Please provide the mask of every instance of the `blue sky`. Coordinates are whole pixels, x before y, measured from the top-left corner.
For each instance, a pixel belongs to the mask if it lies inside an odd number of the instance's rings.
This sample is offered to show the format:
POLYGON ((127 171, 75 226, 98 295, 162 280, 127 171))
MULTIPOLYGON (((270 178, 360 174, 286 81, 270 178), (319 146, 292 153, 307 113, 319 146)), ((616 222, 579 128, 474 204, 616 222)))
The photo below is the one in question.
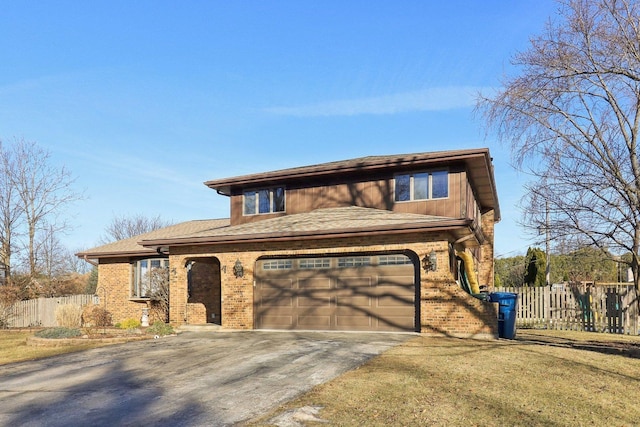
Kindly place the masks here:
POLYGON ((76 227, 60 240, 73 250, 94 247, 114 215, 159 215, 174 222, 228 216, 228 200, 201 184, 206 180, 364 156, 482 147, 491 148, 503 218, 496 228, 496 255, 524 254, 529 242, 517 223, 521 215, 516 206, 527 178, 511 169, 508 151, 485 133, 482 120, 473 113, 475 93, 499 87, 502 77, 516 72, 509 62, 514 52, 526 49, 531 36, 541 33, 547 20, 556 13, 557 4, 551 0, 355 1, 64 1, 4 1, 0 16, 2 65, 0 69, 0 140, 9 141, 15 137, 38 142, 52 153, 53 161, 70 169, 76 178, 75 186, 87 196, 67 210, 76 227))

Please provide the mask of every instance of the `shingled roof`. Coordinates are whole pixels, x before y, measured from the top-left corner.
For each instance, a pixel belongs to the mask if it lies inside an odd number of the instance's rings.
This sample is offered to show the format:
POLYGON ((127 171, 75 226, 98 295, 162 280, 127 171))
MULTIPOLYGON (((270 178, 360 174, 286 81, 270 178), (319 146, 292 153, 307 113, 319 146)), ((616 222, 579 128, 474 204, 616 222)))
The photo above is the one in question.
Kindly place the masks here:
POLYGON ((230 222, 228 218, 223 219, 195 220, 173 225, 136 236, 111 243, 81 252, 75 255, 80 257, 84 257, 92 259, 96 258, 122 256, 137 256, 152 255, 157 253, 155 249, 151 248, 146 248, 138 243, 142 240, 148 239, 169 238, 188 235, 228 226, 230 222))
MULTIPOLYGON (((77 256, 94 259, 108 257, 153 255, 170 246, 309 239, 343 237, 348 236, 448 230, 458 237, 472 233, 473 220, 403 213, 352 206, 348 207, 320 209, 311 212, 281 216, 254 222, 231 226, 229 219, 217 219, 189 221, 81 252, 77 256)), ((408 168, 423 167, 428 168, 464 164, 483 210, 494 209, 496 222, 500 219, 499 207, 493 172, 492 160, 487 148, 475 149, 365 157, 241 176, 204 182, 206 185, 222 194, 230 195, 232 187, 240 188, 276 182, 285 184, 288 180, 296 180, 340 174, 367 173, 377 171, 388 171, 392 173, 408 168)))
POLYGON ((312 212, 288 215, 240 225, 199 230, 182 236, 146 237, 138 241, 142 246, 153 247, 204 244, 237 243, 253 241, 300 240, 298 239, 343 237, 364 234, 388 234, 421 231, 464 229, 469 232, 470 220, 417 214, 399 213, 383 210, 351 206, 347 207, 319 209, 312 212))

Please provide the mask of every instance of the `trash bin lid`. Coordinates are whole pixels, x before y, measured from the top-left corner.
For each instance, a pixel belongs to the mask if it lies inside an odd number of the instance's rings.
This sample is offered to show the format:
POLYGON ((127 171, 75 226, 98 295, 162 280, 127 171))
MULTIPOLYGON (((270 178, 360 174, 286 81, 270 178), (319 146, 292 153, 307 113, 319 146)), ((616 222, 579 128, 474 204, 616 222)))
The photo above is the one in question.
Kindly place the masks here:
POLYGON ((494 292, 489 294, 489 298, 491 302, 500 302, 512 300, 517 299, 518 294, 517 293, 505 292, 494 292))

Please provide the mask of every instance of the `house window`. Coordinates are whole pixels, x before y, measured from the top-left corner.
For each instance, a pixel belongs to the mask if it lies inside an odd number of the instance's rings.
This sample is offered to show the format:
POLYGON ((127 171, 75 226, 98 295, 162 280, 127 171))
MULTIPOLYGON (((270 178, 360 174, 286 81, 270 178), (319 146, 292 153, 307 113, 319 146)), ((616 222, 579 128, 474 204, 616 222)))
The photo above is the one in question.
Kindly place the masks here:
POLYGON ((444 198, 448 197, 448 171, 434 171, 399 175, 395 175, 395 201, 408 201, 444 198))
POLYGON ((430 173, 431 181, 431 198, 444 198, 448 197, 448 171, 438 171, 430 173))
POLYGON ((398 265, 413 264, 411 259, 405 255, 386 255, 378 257, 378 262, 380 266, 394 265, 398 265))
POLYGON ((255 190, 248 190, 243 193, 243 211, 244 215, 266 214, 266 213, 281 212, 285 211, 285 192, 283 187, 274 187, 276 188, 271 188, 255 190))
POLYGON ((299 269, 322 269, 330 267, 330 258, 308 258, 306 259, 299 259, 299 269))
POLYGON ((263 261, 262 266, 263 270, 277 270, 292 269, 292 259, 277 259, 275 260, 263 261))
POLYGON ((346 257, 338 259, 338 267, 341 268, 367 266, 371 265, 371 257, 366 256, 362 257, 346 257))
POLYGON ((159 296, 167 290, 169 279, 169 262, 168 258, 153 258, 138 260, 132 263, 132 275, 131 298, 148 298, 152 299, 159 296))

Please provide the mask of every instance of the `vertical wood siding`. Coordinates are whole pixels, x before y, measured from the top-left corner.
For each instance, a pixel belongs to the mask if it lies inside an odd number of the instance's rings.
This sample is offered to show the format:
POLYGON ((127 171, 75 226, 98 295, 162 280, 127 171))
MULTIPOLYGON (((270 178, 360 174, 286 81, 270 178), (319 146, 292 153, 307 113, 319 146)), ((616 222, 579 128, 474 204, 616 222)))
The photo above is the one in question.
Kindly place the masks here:
POLYGON ((410 213, 441 216, 451 218, 464 218, 475 219, 475 196, 464 171, 455 170, 449 172, 449 194, 448 198, 405 202, 394 202, 393 177, 372 177, 368 180, 345 182, 330 182, 304 183, 288 186, 286 190, 286 207, 285 212, 244 216, 242 206, 242 194, 231 195, 231 224, 234 225, 262 220, 284 215, 309 212, 321 208, 328 208, 358 206, 404 213, 410 213))

